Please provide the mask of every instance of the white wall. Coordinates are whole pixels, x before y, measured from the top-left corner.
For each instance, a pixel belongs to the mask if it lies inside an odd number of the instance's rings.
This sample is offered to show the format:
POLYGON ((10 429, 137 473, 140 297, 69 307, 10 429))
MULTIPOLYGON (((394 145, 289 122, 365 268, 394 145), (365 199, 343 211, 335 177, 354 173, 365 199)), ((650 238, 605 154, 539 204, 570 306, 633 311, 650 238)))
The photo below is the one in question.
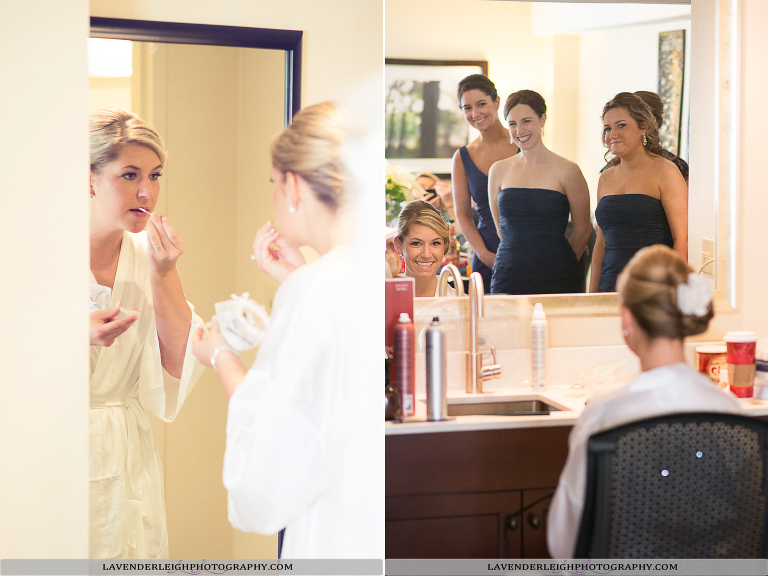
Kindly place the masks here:
POLYGON ((0 317, 4 326, 0 333, 0 558, 85 558, 88 552, 88 332, 87 301, 88 239, 87 64, 88 0, 38 0, 3 0, 0 4, 0 186, 4 215, 0 227, 0 317))
MULTIPOLYGON (((640 90, 656 92, 658 88, 658 44, 660 32, 679 30, 685 30, 687 41, 691 34, 691 18, 684 20, 580 33, 578 101, 581 113, 578 119, 578 156, 574 159, 580 166, 587 180, 592 197, 592 207, 594 211, 599 173, 605 164, 604 157, 606 149, 602 144, 602 122, 601 117, 603 106, 619 92, 634 92, 640 90)), ((690 96, 690 86, 685 84, 682 96, 687 103, 690 96)), ((690 50, 686 50, 686 69, 690 71, 690 50)), ((711 222, 714 223, 714 214, 710 214, 711 222)), ((669 8, 663 6, 654 8, 669 8)))
MULTIPOLYGON (((491 79, 497 87, 502 103, 510 93, 525 88, 539 91, 547 101, 548 109, 545 142, 552 150, 578 163, 588 182, 594 212, 599 171, 604 166, 600 116, 605 103, 620 91, 657 90, 659 32, 684 29, 690 38, 690 6, 655 6, 569 5, 512 1, 484 2, 473 0, 387 0, 385 56, 390 58, 487 60, 491 79), (655 23, 627 26, 622 24, 638 19, 655 23)), ((683 95, 690 94, 686 84, 683 95)))

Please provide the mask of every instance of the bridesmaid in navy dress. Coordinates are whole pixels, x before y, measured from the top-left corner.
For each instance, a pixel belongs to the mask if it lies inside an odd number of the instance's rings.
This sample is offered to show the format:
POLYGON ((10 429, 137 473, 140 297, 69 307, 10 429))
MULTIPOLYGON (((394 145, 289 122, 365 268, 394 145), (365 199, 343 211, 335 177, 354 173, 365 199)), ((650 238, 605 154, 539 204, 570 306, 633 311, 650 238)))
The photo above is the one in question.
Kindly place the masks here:
POLYGON ((546 119, 546 104, 542 95, 530 90, 522 90, 509 95, 504 107, 504 116, 507 121, 512 142, 520 148, 520 154, 493 164, 489 176, 489 198, 494 219, 501 242, 497 252, 491 283, 491 293, 520 294, 584 293, 585 287, 578 262, 584 250, 591 231, 588 187, 582 172, 576 164, 550 151, 542 141, 546 119), (564 236, 570 213, 573 224, 573 232, 569 240, 564 236))
POLYGON ((680 253, 687 262, 688 246, 688 187, 677 165, 663 157, 656 120, 648 105, 635 94, 624 92, 618 94, 605 105, 603 112, 603 142, 613 156, 609 168, 601 174, 598 184, 598 203, 595 213, 598 225, 590 283, 590 292, 615 292, 616 278, 634 254, 643 247, 654 244, 665 244, 680 253))
POLYGON ((499 241, 488 202, 488 172, 492 164, 517 153, 517 147, 511 143, 507 132, 499 118, 500 99, 493 83, 485 75, 475 74, 462 79, 458 86, 458 98, 468 124, 480 132, 480 136, 468 145, 459 149, 453 156, 452 180, 455 214, 462 232, 473 249, 472 270, 482 273, 486 293, 490 291, 491 274, 499 241), (480 221, 475 225, 472 212, 472 199, 476 205, 480 221))

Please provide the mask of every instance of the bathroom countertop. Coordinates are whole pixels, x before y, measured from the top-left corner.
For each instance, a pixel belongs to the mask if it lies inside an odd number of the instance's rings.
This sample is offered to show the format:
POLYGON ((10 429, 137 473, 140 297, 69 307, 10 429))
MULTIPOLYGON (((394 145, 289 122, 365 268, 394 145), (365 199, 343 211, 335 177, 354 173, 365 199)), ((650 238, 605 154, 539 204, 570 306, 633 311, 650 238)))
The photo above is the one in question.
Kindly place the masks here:
MULTIPOLYGON (((572 426, 577 420, 584 408, 586 398, 595 395, 581 390, 573 390, 566 387, 552 387, 539 393, 523 389, 508 389, 479 394, 472 394, 448 391, 448 404, 513 400, 528 400, 539 399, 557 408, 548 415, 536 416, 532 415, 500 416, 456 416, 444 421, 426 422, 427 412, 424 396, 417 400, 416 416, 399 423, 385 422, 385 435, 392 435, 521 428, 572 426)), ((742 399, 741 403, 750 416, 768 416, 768 399, 742 399)))

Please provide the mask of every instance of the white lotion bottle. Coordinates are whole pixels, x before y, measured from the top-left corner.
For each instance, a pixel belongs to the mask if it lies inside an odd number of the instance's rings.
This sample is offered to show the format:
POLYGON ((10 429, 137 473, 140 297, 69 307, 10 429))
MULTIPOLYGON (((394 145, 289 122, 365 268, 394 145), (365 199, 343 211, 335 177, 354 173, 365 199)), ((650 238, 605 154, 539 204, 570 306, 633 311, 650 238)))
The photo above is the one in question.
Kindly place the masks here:
POLYGON ((541 303, 536 303, 534 307, 531 323, 531 382, 533 390, 542 390, 546 389, 546 372, 547 350, 547 320, 541 303))

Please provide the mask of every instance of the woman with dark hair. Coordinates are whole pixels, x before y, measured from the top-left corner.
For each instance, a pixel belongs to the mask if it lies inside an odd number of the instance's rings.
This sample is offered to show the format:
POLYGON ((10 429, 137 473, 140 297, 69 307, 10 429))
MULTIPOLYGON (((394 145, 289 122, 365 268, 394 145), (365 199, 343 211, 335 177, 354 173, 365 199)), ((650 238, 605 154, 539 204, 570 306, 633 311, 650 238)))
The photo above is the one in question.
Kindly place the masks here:
POLYGON ((542 140, 546 118, 546 104, 542 95, 530 90, 522 90, 509 95, 504 107, 504 116, 508 123, 511 141, 519 147, 521 153, 493 164, 489 173, 489 202, 500 241, 492 274, 491 292, 509 294, 584 293, 584 285, 578 263, 590 234, 589 196, 587 184, 579 166, 547 149, 542 140), (564 237, 570 213, 573 223, 573 233, 569 241, 564 237))
POLYGON ((737 413, 742 410, 736 398, 717 387, 711 380, 687 365, 684 356, 684 338, 705 332, 713 315, 712 293, 707 280, 691 271, 684 258, 666 246, 657 245, 642 249, 630 261, 618 278, 618 289, 621 302, 621 320, 624 338, 630 350, 638 356, 641 374, 627 386, 613 392, 595 397, 589 401, 569 436, 569 453, 549 510, 547 534, 548 548, 553 558, 572 558, 583 511, 587 469, 587 447, 590 435, 635 421, 670 413, 689 412, 716 412, 737 413))
MULTIPOLYGON (((633 93, 642 99, 649 108, 656 121, 657 129, 661 132, 663 117, 664 105, 660 97, 657 93, 648 91, 637 91, 633 93)), ((686 182, 688 184, 689 174, 689 167, 686 161, 666 149, 662 149, 662 156, 672 162, 677 166, 686 182)), ((601 170, 601 172, 614 165, 610 162, 601 170)))
POLYGON ((590 292, 611 292, 615 290, 616 278, 626 264, 639 249, 654 244, 663 244, 675 249, 683 258, 687 259, 688 245, 688 188, 677 166, 663 157, 656 121, 650 109, 641 98, 634 94, 624 92, 618 94, 605 105, 603 112, 603 142, 613 156, 609 162, 610 167, 601 174, 598 184, 598 203, 595 213, 598 225, 590 282, 590 292))
POLYGON ((485 75, 473 74, 463 79, 458 86, 457 95, 468 124, 480 132, 480 136, 468 145, 459 149, 453 156, 452 181, 455 213, 462 233, 473 248, 472 270, 481 273, 486 293, 490 291, 491 274, 499 241, 493 221, 488 198, 488 172, 494 163, 518 153, 518 148, 510 142, 509 136, 498 115, 500 100, 494 84, 485 75), (473 199, 477 207, 479 222, 475 224, 472 212, 473 199))

